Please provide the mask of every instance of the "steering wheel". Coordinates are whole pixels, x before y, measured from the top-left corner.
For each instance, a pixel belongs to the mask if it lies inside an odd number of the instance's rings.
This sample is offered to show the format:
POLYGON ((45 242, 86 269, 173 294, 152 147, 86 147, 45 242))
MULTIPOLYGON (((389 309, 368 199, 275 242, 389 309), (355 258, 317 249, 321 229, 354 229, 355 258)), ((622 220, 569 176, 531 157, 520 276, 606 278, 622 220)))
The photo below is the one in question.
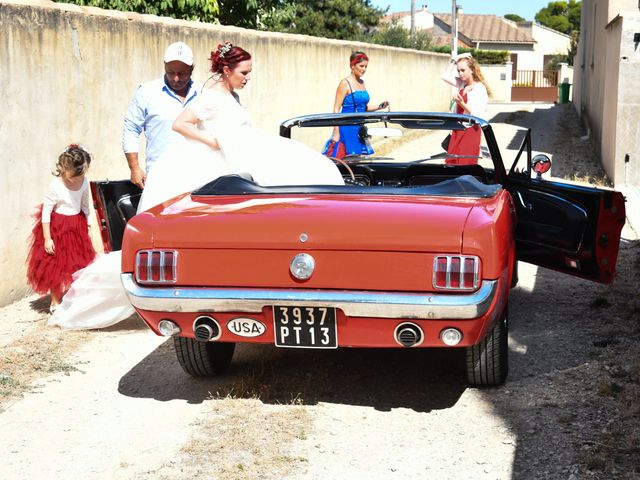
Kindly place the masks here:
POLYGON ((348 172, 350 176, 352 181, 355 182, 355 176, 352 169, 351 168, 346 162, 341 159, 334 157, 328 157, 332 160, 337 164, 339 164, 345 167, 348 172))

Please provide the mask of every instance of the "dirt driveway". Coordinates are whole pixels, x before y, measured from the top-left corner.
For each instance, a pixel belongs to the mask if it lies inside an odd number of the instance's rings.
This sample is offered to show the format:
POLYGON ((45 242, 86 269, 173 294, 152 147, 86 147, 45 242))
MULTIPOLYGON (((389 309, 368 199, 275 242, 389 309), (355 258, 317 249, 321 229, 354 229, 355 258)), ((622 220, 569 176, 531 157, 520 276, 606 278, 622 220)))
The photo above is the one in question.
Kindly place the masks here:
MULTIPOLYGON (((462 358, 445 351, 395 350, 342 350, 327 352, 279 350, 265 346, 239 347, 228 375, 216 379, 196 380, 184 374, 175 361, 172 342, 153 335, 136 316, 108 330, 66 333, 46 326, 45 300, 32 297, 0 309, 0 402, 0 467, 2 479, 333 479, 527 479, 640 478, 640 304, 636 290, 640 277, 640 243, 634 231, 625 227, 615 286, 605 287, 520 263, 520 283, 510 297, 510 375, 504 387, 493 389, 468 389, 451 370, 462 358)), ((527 105, 493 106, 499 143, 515 149, 525 127, 534 126, 534 149, 553 154, 553 175, 596 180, 603 175, 569 104, 553 106, 527 105)), ((502 152, 508 164, 514 153, 502 152)))

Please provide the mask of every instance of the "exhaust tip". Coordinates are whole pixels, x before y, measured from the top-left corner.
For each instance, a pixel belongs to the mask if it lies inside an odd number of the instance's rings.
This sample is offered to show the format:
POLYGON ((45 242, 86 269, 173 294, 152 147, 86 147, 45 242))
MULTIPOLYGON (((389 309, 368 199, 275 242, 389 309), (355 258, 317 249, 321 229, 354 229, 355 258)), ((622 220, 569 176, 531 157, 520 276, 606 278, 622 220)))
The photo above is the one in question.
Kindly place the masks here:
POLYGON ((407 322, 400 324, 395 328, 394 337, 397 343, 405 347, 412 347, 421 344, 425 338, 422 329, 416 324, 407 322))
POLYGON ((218 339, 221 335, 221 330, 216 320, 209 316, 200 316, 194 321, 193 328, 195 339, 199 341, 206 342, 218 339))

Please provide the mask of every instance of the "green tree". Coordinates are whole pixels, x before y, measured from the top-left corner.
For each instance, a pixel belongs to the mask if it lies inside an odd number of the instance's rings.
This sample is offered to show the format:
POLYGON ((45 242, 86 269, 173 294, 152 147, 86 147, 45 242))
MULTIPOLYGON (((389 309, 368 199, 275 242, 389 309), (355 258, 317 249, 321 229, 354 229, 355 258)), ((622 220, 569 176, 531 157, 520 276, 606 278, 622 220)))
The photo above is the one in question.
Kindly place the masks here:
POLYGON ((569 2, 561 1, 551 2, 545 7, 540 10, 535 16, 535 20, 548 27, 566 34, 570 35, 575 32, 580 30, 580 21, 582 5, 580 1, 570 0, 569 2))
POLYGON ((582 3, 579 1, 571 0, 568 2, 561 1, 555 2, 550 2, 547 7, 543 8, 536 14, 535 19, 543 25, 571 36, 571 45, 569 50, 565 56, 560 56, 554 59, 556 63, 562 61, 567 62, 573 66, 573 59, 576 53, 580 30, 580 26, 582 3))
MULTIPOLYGON (((385 11, 372 6, 370 0, 287 0, 280 2, 264 15, 261 22, 265 29, 283 32, 309 35, 328 38, 352 40, 359 38, 365 33, 372 31, 378 24, 385 11)), ((220 0, 223 5, 224 0, 220 0)))
MULTIPOLYGON (((189 20, 195 20, 253 29, 303 34, 327 38, 370 41, 367 35, 374 31, 386 11, 372 6, 371 0, 155 0, 55 0, 85 6, 92 6, 107 9, 151 14, 189 20)), ((427 38, 423 36, 416 39, 416 46, 429 43, 427 38)))
POLYGON ((358 40, 367 42, 403 48, 413 48, 419 50, 427 50, 431 47, 432 39, 428 33, 420 30, 416 31, 415 39, 412 46, 410 31, 398 22, 395 22, 389 25, 383 26, 377 29, 362 35, 358 40))
POLYGON ((271 30, 270 25, 275 21, 271 19, 281 19, 284 21, 291 16, 292 8, 297 2, 290 0, 218 0, 219 6, 219 13, 218 20, 220 24, 252 29, 271 30))
POLYGON ((527 20, 517 14, 513 14, 509 13, 510 14, 505 14, 504 17, 505 18, 512 21, 517 22, 523 22, 527 20))
POLYGON ((188 20, 198 20, 206 22, 212 22, 216 21, 219 11, 219 0, 160 0, 156 1, 146 0, 54 0, 84 6, 92 6, 106 9, 150 14, 188 20))

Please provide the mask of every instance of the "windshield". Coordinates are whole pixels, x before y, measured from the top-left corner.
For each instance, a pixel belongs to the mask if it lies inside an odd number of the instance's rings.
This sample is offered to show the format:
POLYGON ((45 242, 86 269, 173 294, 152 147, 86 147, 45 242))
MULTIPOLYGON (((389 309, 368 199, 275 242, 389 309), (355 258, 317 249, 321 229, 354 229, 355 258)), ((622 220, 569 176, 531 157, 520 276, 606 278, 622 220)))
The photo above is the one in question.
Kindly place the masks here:
MULTIPOLYGON (((464 131, 457 131, 452 138, 450 130, 427 128, 422 125, 413 125, 421 128, 413 128, 404 121, 404 126, 397 122, 369 122, 364 125, 343 126, 339 128, 341 137, 351 137, 351 142, 347 141, 347 151, 338 153, 337 150, 329 148, 326 154, 331 157, 338 157, 352 164, 375 162, 449 164, 478 164, 487 169, 493 169, 494 164, 481 127, 477 125, 464 124, 464 131)), ((302 128, 291 128, 291 138, 306 144, 317 151, 324 151, 334 131, 333 127, 308 127, 302 128)))

